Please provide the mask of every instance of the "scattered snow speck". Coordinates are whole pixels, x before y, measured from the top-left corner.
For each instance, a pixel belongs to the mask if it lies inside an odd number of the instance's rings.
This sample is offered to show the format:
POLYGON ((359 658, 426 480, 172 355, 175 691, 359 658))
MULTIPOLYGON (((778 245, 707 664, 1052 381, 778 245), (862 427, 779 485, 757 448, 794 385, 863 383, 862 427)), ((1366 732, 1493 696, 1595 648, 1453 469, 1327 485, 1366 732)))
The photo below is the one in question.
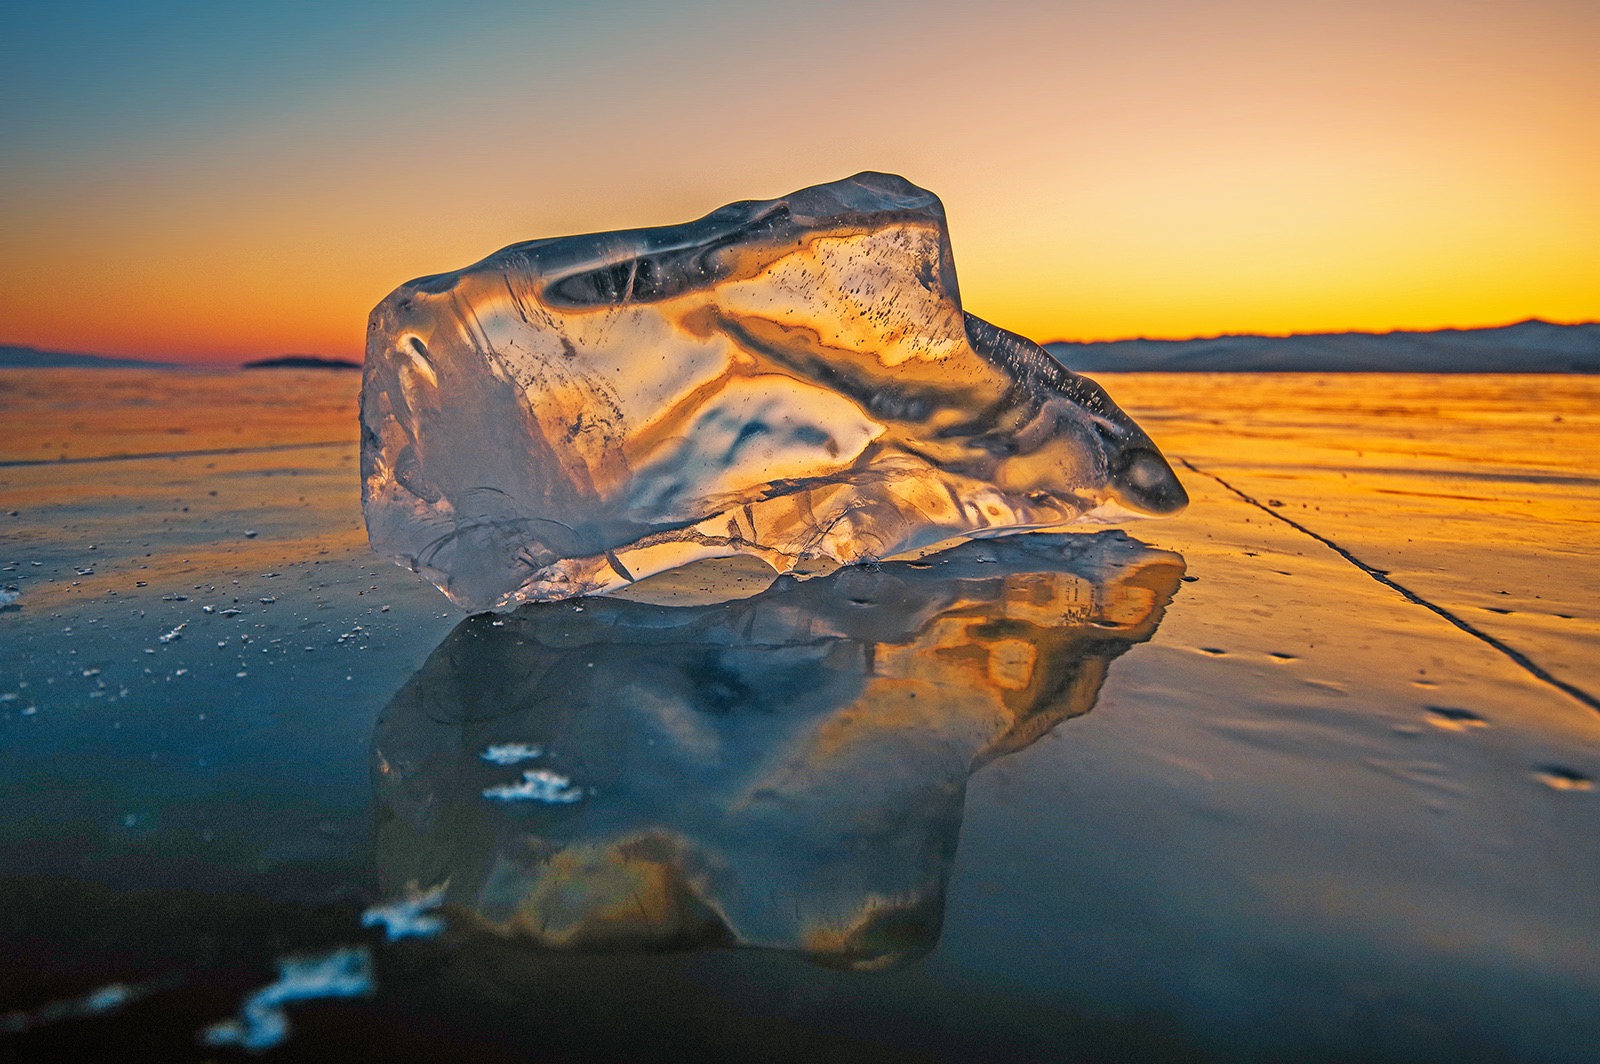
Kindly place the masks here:
POLYGON ((480 755, 481 759, 498 765, 507 766, 540 757, 544 751, 539 746, 525 743, 508 743, 504 744, 491 745, 480 755))
POLYGON ((321 998, 365 996, 374 990, 373 964, 370 950, 364 947, 343 947, 326 955, 285 957, 277 962, 278 980, 246 996, 237 1018, 210 1025, 198 1033, 199 1042, 209 1046, 236 1046, 255 1052, 271 1049, 287 1039, 290 1029, 283 1006, 288 1002, 321 998))
POLYGON ((523 782, 487 788, 482 792, 484 797, 506 801, 528 800, 559 804, 574 803, 582 798, 582 789, 572 788, 570 778, 545 770, 523 771, 523 782))
POLYGON ((388 941, 394 941, 409 937, 432 937, 444 929, 443 918, 429 914, 443 903, 444 889, 442 885, 426 892, 412 894, 406 899, 370 907, 362 914, 361 923, 363 927, 384 926, 388 941))
POLYGON ((178 976, 167 976, 141 984, 112 983, 94 990, 80 997, 50 1002, 30 1012, 16 1011, 0 1014, 0 1032, 19 1033, 35 1027, 68 1019, 114 1012, 134 1001, 153 993, 174 987, 182 981, 178 976))

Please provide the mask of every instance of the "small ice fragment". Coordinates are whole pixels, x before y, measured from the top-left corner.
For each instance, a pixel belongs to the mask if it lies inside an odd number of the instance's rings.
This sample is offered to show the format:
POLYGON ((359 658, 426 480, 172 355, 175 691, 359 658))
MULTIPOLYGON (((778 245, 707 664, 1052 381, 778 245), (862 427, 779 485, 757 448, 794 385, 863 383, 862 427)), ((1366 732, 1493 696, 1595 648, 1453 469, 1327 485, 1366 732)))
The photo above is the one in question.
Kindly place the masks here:
POLYGON ((1562 766, 1546 765, 1535 770, 1533 774, 1535 779, 1554 790, 1565 791, 1589 791, 1594 789, 1594 781, 1583 774, 1562 766))
POLYGON ((488 788, 482 792, 484 797, 506 801, 529 800, 559 804, 574 803, 582 798, 582 789, 572 788, 570 778, 545 770, 523 771, 522 783, 504 785, 488 788))
POLYGON ((1474 728, 1487 727, 1488 722, 1480 715, 1472 711, 1456 707, 1440 706, 1428 706, 1428 722, 1433 725, 1442 729, 1459 731, 1474 728))
POLYGON ((12 587, 0 588, 0 609, 12 606, 20 599, 21 593, 19 589, 12 587))
POLYGON ((543 754, 542 748, 536 745, 521 743, 492 744, 480 755, 481 759, 498 765, 507 766, 537 758, 543 754))
POLYGON ((81 576, 94 575, 95 571, 91 565, 90 567, 76 567, 77 574, 81 576))
POLYGON ((361 923, 363 927, 384 926, 388 941, 394 941, 409 937, 433 937, 443 930, 444 922, 441 917, 429 914, 443 903, 445 888, 441 885, 422 893, 413 893, 404 900, 372 906, 363 913, 361 923))
POLYGON ((254 530, 248 530, 243 533, 246 538, 255 538, 259 535, 258 531, 254 530))
POLYGON ((231 617, 240 615, 243 611, 236 608, 230 608, 220 611, 219 616, 231 617))
POLYGON ((365 996, 374 990, 372 958, 369 948, 363 946, 341 948, 322 956, 291 956, 277 961, 278 980, 254 992, 243 1001, 238 1018, 210 1025, 198 1033, 199 1042, 209 1046, 236 1045, 249 1051, 258 1052, 273 1048, 287 1039, 290 1029, 283 1006, 288 1002, 321 998, 365 996))
POLYGON ((158 641, 162 643, 169 643, 181 638, 181 632, 187 626, 186 622, 180 624, 170 631, 158 637, 158 641))
POLYGON ((274 604, 277 600, 275 596, 264 596, 259 599, 259 601, 264 604, 274 604))
POLYGON ((202 607, 202 613, 210 614, 215 612, 215 607, 211 605, 206 605, 202 607))

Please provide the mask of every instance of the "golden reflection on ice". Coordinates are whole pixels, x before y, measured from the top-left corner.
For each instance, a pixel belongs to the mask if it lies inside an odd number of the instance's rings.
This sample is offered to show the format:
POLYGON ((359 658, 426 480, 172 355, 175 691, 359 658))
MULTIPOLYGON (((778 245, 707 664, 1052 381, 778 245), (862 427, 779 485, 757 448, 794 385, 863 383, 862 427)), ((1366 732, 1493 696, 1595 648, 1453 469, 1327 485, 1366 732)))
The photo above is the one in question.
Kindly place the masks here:
POLYGON ((786 581, 743 601, 696 607, 666 607, 608 598, 529 606, 507 616, 478 615, 462 623, 392 701, 378 727, 374 750, 380 803, 379 862, 388 891, 445 884, 447 907, 469 924, 543 947, 585 950, 756 946, 798 950, 825 964, 876 969, 928 951, 937 940, 968 776, 981 765, 1034 743, 1063 719, 1090 711, 1112 659, 1153 634, 1184 570, 1181 558, 1109 532, 1096 535, 1034 535, 966 545, 917 561, 843 570, 808 582, 786 581), (579 791, 576 801, 503 800, 503 784, 527 773, 579 791), (530 751, 519 764, 492 755, 508 750, 530 751))

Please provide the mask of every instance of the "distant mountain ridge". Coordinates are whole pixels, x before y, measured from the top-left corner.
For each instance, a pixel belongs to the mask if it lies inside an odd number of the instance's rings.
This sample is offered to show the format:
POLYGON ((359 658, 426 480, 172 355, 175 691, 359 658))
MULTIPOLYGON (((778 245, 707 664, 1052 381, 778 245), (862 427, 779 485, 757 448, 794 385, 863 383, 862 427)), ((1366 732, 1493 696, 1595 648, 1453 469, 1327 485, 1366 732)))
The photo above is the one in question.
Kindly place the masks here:
POLYGON ((176 363, 139 359, 122 358, 81 353, 50 351, 26 346, 0 345, 0 368, 178 368, 176 363))
POLYGON ((1296 334, 1284 337, 1238 335, 1186 340, 1129 340, 1087 343, 1060 341, 1044 345, 1069 368, 1082 371, 1203 372, 1401 372, 1438 373, 1600 373, 1600 323, 1561 325, 1533 319, 1506 326, 1421 332, 1296 334))

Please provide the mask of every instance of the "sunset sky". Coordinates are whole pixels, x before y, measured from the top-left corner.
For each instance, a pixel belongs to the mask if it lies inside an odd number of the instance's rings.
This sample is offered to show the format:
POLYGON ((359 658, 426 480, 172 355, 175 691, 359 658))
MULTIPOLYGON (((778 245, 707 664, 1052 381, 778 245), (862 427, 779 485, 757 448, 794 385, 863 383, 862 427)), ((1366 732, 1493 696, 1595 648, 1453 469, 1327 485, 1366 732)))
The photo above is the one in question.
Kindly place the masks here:
POLYGON ((518 239, 691 220, 732 199, 766 198, 869 168, 900 173, 945 200, 967 309, 1039 340, 1488 325, 1535 316, 1560 321, 1600 319, 1600 4, 1592 0, 1337 0, 1060 0, 1037 3, 760 2, 350 3, 12 4, 0 19, 0 343, 220 363, 293 351, 359 358, 367 310, 403 280, 465 265, 518 239))

